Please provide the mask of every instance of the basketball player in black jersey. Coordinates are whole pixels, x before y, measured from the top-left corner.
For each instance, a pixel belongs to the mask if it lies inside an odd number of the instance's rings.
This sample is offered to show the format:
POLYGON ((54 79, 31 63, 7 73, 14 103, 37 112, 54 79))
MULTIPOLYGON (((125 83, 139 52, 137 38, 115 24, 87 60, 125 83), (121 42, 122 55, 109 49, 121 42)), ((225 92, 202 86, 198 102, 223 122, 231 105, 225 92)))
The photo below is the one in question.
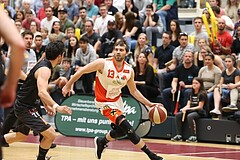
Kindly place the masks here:
POLYGON ((48 151, 50 147, 56 136, 54 128, 49 125, 39 114, 35 106, 35 102, 39 97, 50 115, 54 115, 56 111, 61 113, 70 114, 72 113, 71 109, 67 106, 59 106, 51 97, 48 92, 48 84, 51 76, 51 72, 52 68, 61 62, 64 49, 64 44, 60 41, 55 41, 57 42, 52 42, 47 45, 46 50, 46 59, 42 60, 33 67, 27 77, 22 86, 17 94, 17 97, 14 106, 14 110, 17 117, 20 123, 16 127, 13 133, 9 133, 4 135, 2 139, 3 143, 11 143, 19 141, 22 141, 28 136, 30 129, 34 131, 34 133, 40 133, 44 137, 40 143, 39 147, 39 151, 38 155, 37 160, 45 160, 48 151))
MULTIPOLYGON (((21 36, 18 32, 16 28, 9 18, 4 12, 0 6, 0 38, 3 38, 11 48, 10 63, 9 72, 3 85, 0 89, 0 106, 3 107, 11 107, 15 99, 16 93, 17 84, 23 62, 25 46, 24 42, 21 36)), ((2 156, 1 147, 0 148, 0 159, 2 160, 2 156)), ((1 49, 1 44, 0 47, 1 49)))

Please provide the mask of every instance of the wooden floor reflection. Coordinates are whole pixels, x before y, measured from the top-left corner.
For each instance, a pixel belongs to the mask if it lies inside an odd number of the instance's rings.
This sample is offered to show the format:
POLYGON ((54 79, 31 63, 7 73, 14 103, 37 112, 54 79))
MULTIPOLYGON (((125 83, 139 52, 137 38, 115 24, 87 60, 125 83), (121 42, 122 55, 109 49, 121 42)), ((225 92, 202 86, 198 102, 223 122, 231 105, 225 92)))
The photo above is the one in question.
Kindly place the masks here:
MULTIPOLYGON (((203 158, 209 160, 239 160, 240 150, 240 145, 221 144, 203 143, 172 142, 168 140, 144 139, 148 146, 156 153, 164 158, 164 160, 202 160, 203 158)), ((93 138, 67 137, 59 135, 55 142, 57 145, 57 147, 49 150, 48 156, 52 156, 51 160, 93 160, 97 158, 95 158, 94 149, 93 138)), ((147 160, 148 158, 144 153, 137 149, 127 140, 120 140, 118 141, 110 142, 107 150, 103 153, 102 160, 147 160)), ((35 160, 38 150, 38 137, 30 135, 28 139, 24 142, 19 142, 9 145, 11 147, 3 148, 4 160, 35 160)))

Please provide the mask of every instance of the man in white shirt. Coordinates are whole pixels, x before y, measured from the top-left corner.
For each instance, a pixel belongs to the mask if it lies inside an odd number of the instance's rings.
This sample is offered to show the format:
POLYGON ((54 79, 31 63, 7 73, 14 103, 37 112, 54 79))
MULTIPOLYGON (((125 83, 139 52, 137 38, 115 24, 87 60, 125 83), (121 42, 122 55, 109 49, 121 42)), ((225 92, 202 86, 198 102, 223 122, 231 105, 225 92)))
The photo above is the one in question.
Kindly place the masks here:
POLYGON ((101 9, 99 10, 101 15, 101 16, 96 19, 95 21, 94 28, 95 32, 99 34, 101 36, 106 32, 108 31, 107 26, 109 20, 113 20, 116 19, 112 16, 107 14, 108 13, 107 6, 106 4, 101 4, 99 8, 101 9))
POLYGON ((45 9, 45 13, 46 17, 41 21, 41 28, 45 28, 44 27, 48 28, 49 34, 50 34, 52 29, 52 25, 54 21, 60 21, 57 17, 53 16, 53 10, 51 6, 50 6, 46 8, 45 9))

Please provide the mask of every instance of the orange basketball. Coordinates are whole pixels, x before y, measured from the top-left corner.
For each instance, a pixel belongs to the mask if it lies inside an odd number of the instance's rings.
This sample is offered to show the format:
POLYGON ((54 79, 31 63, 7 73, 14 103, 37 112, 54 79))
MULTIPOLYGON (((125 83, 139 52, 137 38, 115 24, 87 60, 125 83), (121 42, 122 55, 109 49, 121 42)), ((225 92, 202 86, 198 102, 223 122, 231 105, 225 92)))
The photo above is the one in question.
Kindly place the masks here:
POLYGON ((164 122, 166 120, 167 116, 167 112, 163 105, 164 104, 159 103, 150 108, 149 113, 149 118, 152 123, 156 124, 160 124, 164 122))

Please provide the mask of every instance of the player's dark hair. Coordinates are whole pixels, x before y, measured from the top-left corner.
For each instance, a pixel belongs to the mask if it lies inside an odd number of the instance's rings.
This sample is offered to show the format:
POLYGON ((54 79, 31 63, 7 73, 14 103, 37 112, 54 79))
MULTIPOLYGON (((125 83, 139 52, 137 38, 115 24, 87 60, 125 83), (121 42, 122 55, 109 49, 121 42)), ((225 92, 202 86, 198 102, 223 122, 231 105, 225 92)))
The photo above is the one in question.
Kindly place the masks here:
POLYGON ((124 39, 118 39, 114 45, 114 49, 116 46, 124 46, 127 53, 129 51, 129 47, 127 43, 124 39))
POLYGON ((46 47, 46 51, 45 49, 46 55, 46 59, 51 60, 55 60, 58 56, 63 54, 65 50, 64 49, 64 43, 61 41, 53 41, 55 42, 50 42, 46 47))
POLYGON ((27 35, 31 35, 32 37, 33 38, 34 38, 34 34, 29 30, 26 30, 22 33, 21 34, 23 38, 27 35))

